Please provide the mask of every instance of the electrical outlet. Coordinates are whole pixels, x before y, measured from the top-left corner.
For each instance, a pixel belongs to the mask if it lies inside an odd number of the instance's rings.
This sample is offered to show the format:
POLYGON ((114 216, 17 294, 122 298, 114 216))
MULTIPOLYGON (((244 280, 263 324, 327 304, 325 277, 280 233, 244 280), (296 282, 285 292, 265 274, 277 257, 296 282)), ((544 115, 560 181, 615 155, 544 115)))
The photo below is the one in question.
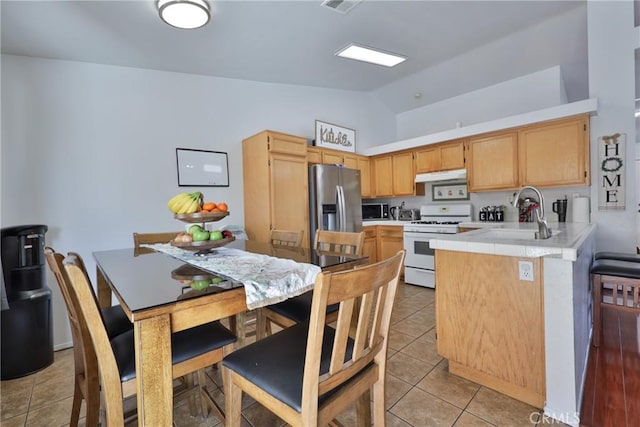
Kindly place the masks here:
POLYGON ((530 261, 518 261, 519 271, 519 279, 525 281, 534 281, 533 267, 533 263, 530 261))

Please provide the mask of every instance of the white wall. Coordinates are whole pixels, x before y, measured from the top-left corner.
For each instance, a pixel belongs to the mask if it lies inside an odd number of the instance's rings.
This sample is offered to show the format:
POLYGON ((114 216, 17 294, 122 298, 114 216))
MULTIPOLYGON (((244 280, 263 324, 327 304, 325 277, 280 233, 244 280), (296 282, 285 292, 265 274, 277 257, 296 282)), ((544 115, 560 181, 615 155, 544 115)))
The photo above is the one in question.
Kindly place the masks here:
POLYGON ((456 128, 456 123, 460 122, 462 126, 466 126, 560 105, 567 102, 563 79, 560 67, 556 66, 548 69, 513 79, 494 85, 467 93, 403 113, 397 115, 397 140, 403 140, 456 128))
MULTIPOLYGON (((244 224, 241 140, 266 128, 313 138, 315 118, 356 129, 358 147, 389 141, 395 136, 395 116, 369 95, 355 92, 253 82, 130 68, 2 55, 1 227, 38 222, 49 225, 46 242, 62 253, 73 249, 83 255, 93 275, 92 251, 132 246, 132 233, 183 229, 183 224, 173 219, 166 206, 170 197, 179 192, 196 190, 177 187, 175 147, 196 148, 227 152, 229 157, 230 187, 201 188, 207 200, 229 202, 231 216, 218 224, 244 224)), ((54 291, 54 341, 57 346, 70 342, 63 303, 52 276, 48 282, 54 291)))
POLYGON ((637 46, 637 32, 634 26, 634 3, 630 0, 612 2, 588 1, 589 80, 590 97, 598 97, 598 115, 591 118, 591 166, 593 174, 591 193, 592 221, 598 222, 596 249, 635 252, 635 247, 639 241, 639 236, 633 236, 633 230, 637 230, 637 213, 638 207, 635 154, 634 140, 636 142, 634 109, 635 79, 634 51, 637 46), (599 167, 597 156, 597 138, 604 135, 610 135, 617 132, 626 134, 626 209, 618 211, 599 211, 597 178, 599 167))

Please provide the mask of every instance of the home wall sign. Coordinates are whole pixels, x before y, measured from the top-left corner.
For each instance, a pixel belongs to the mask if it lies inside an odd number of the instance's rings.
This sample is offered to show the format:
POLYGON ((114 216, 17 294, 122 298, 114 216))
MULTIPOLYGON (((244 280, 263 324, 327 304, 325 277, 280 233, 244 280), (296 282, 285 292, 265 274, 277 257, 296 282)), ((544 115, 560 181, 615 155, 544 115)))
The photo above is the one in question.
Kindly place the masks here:
POLYGON ((352 152, 355 152, 355 130, 316 120, 315 123, 315 145, 320 147, 340 150, 352 152))
POLYGON ((598 205, 600 210, 625 209, 625 166, 626 134, 615 133, 614 135, 598 137, 598 164, 599 168, 598 193, 598 205))
POLYGON ((192 149, 176 148, 178 183, 179 187, 229 187, 228 164, 227 153, 222 152, 192 149))

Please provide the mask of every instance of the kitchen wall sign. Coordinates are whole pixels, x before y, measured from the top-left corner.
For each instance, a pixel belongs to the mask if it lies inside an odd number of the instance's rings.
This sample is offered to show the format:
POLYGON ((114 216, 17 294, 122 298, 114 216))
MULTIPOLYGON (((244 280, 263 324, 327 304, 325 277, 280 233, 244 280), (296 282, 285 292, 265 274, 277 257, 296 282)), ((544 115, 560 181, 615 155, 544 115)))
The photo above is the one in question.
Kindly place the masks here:
POLYGON ((469 200, 469 195, 466 184, 432 184, 432 201, 445 200, 469 200))
POLYGON ((222 152, 192 149, 176 148, 177 169, 178 179, 178 186, 183 187, 229 187, 228 164, 227 153, 222 152))
POLYGON ((599 159, 598 202, 599 210, 604 210, 625 209, 625 165, 624 165, 626 145, 626 134, 616 133, 612 135, 604 136, 598 138, 598 161, 599 159))
POLYGON ((355 130, 316 120, 315 123, 315 145, 320 147, 340 150, 344 151, 355 152, 355 130))

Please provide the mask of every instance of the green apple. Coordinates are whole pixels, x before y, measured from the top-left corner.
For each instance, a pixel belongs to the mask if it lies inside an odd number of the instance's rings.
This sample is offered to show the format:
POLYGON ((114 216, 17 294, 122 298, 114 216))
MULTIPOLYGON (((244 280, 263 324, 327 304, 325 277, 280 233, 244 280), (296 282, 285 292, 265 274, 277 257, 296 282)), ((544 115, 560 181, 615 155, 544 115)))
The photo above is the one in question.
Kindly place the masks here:
POLYGON ((206 289, 209 285, 210 284, 210 280, 208 279, 204 279, 206 280, 194 280, 190 285, 192 289, 197 290, 202 290, 206 289))
POLYGON ((219 240, 223 238, 223 235, 221 231, 217 231, 217 230, 211 232, 209 238, 211 240, 219 240))
POLYGON ((196 224, 189 226, 188 232, 191 236, 192 235, 197 231, 201 231, 203 230, 202 226, 196 224))
POLYGON ((210 234, 208 231, 202 229, 200 230, 196 230, 193 234, 193 240, 194 242, 203 241, 209 240, 210 234))
POLYGON ((214 278, 210 279, 211 284, 216 284, 224 281, 224 279, 220 277, 212 277, 214 278))

